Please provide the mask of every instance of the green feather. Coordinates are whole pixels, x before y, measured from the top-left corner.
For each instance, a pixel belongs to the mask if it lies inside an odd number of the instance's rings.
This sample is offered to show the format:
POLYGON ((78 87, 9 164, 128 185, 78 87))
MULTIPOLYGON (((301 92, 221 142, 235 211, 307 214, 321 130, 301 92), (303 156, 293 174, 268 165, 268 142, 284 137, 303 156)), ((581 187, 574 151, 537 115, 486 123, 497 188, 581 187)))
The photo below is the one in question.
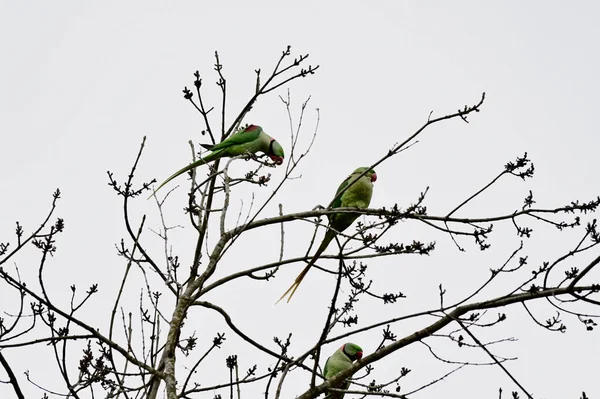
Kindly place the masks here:
POLYGON ((203 144, 202 146, 212 151, 211 153, 199 160, 186 166, 176 172, 168 178, 155 190, 153 195, 164 186, 176 177, 197 167, 208 163, 223 157, 232 157, 248 153, 255 153, 260 151, 268 155, 279 164, 283 162, 284 155, 283 149, 279 143, 266 134, 260 126, 253 125, 249 125, 238 133, 234 134, 223 141, 215 145, 207 145, 203 144))
MULTIPOLYGON (((347 207, 368 208, 372 196, 373 184, 377 177, 375 171, 362 167, 355 170, 338 188, 336 192, 336 199, 330 207, 332 208, 347 207), (358 178, 363 172, 367 172, 362 177, 358 178)), ((329 224, 328 229, 323 240, 314 255, 306 266, 296 278, 294 282, 280 298, 277 302, 281 301, 284 297, 288 296, 287 302, 289 302, 297 289, 309 270, 324 251, 337 234, 340 233, 350 226, 356 220, 360 214, 355 213, 328 214, 329 224)))
MULTIPOLYGON (((333 378, 341 372, 351 367, 354 361, 362 358, 363 351, 361 347, 352 343, 346 343, 331 356, 327 360, 324 369, 324 377, 328 380, 333 378)), ((326 396, 326 399, 343 399, 344 393, 332 392, 326 396)), ((347 380, 334 387, 337 388, 347 390, 350 384, 347 380)))
POLYGON ((243 130, 231 136, 225 140, 209 149, 216 151, 222 149, 228 148, 233 146, 238 145, 246 144, 257 139, 260 135, 263 130, 260 126, 251 125, 243 130))
POLYGON ((190 164, 176 172, 168 178, 154 191, 153 195, 164 186, 172 180, 182 174, 197 167, 208 163, 212 161, 222 157, 221 153, 224 151, 222 150, 211 153, 197 161, 190 164))

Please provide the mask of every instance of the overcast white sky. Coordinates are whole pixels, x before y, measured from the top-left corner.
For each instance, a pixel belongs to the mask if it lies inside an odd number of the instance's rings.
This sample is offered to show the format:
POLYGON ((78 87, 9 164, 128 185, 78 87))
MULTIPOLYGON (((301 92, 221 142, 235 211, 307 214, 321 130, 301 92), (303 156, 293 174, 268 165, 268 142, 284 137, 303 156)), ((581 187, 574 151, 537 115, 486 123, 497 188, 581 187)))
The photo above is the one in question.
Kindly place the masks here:
MULTIPOLYGON (((470 117, 470 124, 452 121, 427 129, 414 148, 380 166, 371 206, 409 205, 427 185, 431 187, 427 205, 431 214, 444 214, 497 174, 506 163, 527 150, 536 167, 536 179, 527 183, 509 178, 462 214, 476 216, 513 212, 531 188, 540 207, 560 206, 576 198, 587 200, 598 195, 598 141, 600 5, 596 2, 523 1, 485 2, 479 1, 285 2, 263 1, 97 2, 0 2, 0 167, 3 187, 0 199, 0 243, 12 239, 16 219, 28 229, 36 227, 49 208, 52 193, 58 186, 63 193, 58 215, 65 218, 67 228, 47 272, 57 301, 68 297, 68 286, 77 282, 81 290, 98 281, 102 293, 89 306, 87 320, 105 329, 111 308, 102 302, 114 297, 124 265, 113 247, 125 235, 120 200, 107 184, 107 169, 124 181, 144 135, 148 142, 137 173, 137 181, 161 180, 190 161, 189 139, 201 142, 202 119, 182 97, 181 88, 192 86, 194 70, 202 73, 212 105, 220 103, 213 69, 215 49, 220 53, 229 90, 228 114, 231 119, 252 93, 255 69, 270 70, 288 43, 294 54, 310 53, 308 63, 321 66, 315 75, 289 85, 296 110, 308 94, 312 96, 306 122, 306 139, 315 125, 315 106, 321 109, 321 122, 315 146, 300 170, 302 178, 291 182, 280 198, 286 212, 306 210, 329 202, 338 184, 355 168, 373 162, 424 123, 431 109, 437 116, 477 102, 484 90, 488 96, 481 112, 470 117)), ((510 228, 498 230, 490 252, 482 254, 466 240, 467 254, 458 253, 447 237, 407 223, 396 228, 396 241, 437 240, 437 253, 426 260, 408 256, 372 264, 372 275, 380 291, 401 290, 409 297, 378 315, 378 305, 363 322, 437 306, 437 285, 444 283, 451 298, 459 298, 487 277, 490 268, 499 266, 519 242, 510 228)), ((578 398, 583 388, 591 399, 600 396, 597 378, 598 332, 586 333, 579 322, 567 317, 568 334, 551 334, 532 324, 518 307, 506 310, 514 323, 486 335, 486 339, 514 336, 520 341, 501 346, 500 355, 520 357, 506 366, 539 398, 578 398)), ((290 305, 272 305, 300 269, 299 265, 290 265, 268 284, 248 280, 232 284, 238 294, 223 290, 207 298, 226 308, 256 339, 272 348, 272 337, 294 332, 293 355, 304 352, 319 335, 333 280, 309 276, 290 305)), ((415 397, 424 398, 441 395, 495 399, 498 387, 517 389, 497 367, 465 370, 415 397)), ((390 359, 373 374, 377 381, 392 377, 402 365, 415 370, 402 385, 408 391, 448 370, 441 364, 436 375, 421 367, 431 355, 416 345, 390 359)), ((261 100, 244 121, 257 124, 289 148, 288 118, 276 94, 285 95, 285 88, 261 100)), ((225 257, 220 275, 277 259, 278 236, 263 244, 241 241, 239 249, 225 257)), ((165 209, 171 224, 187 225, 174 233, 174 248, 187 266, 192 256, 193 234, 182 212, 186 199, 184 183, 165 209)), ((6 351, 30 398, 42 395, 23 379, 23 370, 30 369, 38 382, 50 388, 60 387, 43 372, 54 364, 48 349, 34 361, 6 351)), ((577 236, 564 239, 554 230, 537 226, 540 234, 527 251, 533 266, 564 252, 577 236)), ((220 318, 200 313, 186 325, 197 332, 201 349, 207 347, 216 331, 225 331, 220 318)), ((312 231, 309 225, 296 225, 285 238, 289 256, 302 254, 312 231)), ((228 345, 213 358, 220 368, 225 355, 238 352, 243 370, 253 364, 252 351, 239 350, 231 333, 228 345)), ((144 198, 132 203, 133 216, 148 214, 150 228, 160 228, 155 203, 144 198)), ((379 333, 352 338, 368 352, 376 348, 379 333)), ((25 275, 35 270, 34 251, 16 260, 25 275)), ((395 328, 399 337, 413 332, 433 319, 424 319, 395 328)), ((288 397, 304 392, 307 376, 286 387, 288 397)), ((131 289, 130 307, 135 312, 140 288, 131 289)), ((552 308, 539 306, 541 321, 554 315, 552 308)), ((11 397, 12 389, 0 384, 0 398, 11 397)), ((151 248, 159 258, 163 250, 157 240, 151 248)), ((275 179, 282 177, 283 169, 271 170, 275 179)), ((225 379, 224 368, 212 382, 225 379)), ((256 192, 260 200, 269 189, 256 192)), ((10 300, 0 291, 0 302, 10 300)), ((239 196, 248 199, 249 190, 239 196)))

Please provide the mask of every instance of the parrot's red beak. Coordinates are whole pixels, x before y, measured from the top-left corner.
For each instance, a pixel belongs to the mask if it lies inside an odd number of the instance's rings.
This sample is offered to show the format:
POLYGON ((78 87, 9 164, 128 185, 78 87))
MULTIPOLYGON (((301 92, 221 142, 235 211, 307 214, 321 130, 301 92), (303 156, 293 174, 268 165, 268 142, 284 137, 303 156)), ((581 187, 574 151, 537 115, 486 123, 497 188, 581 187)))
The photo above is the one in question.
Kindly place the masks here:
POLYGON ((284 159, 283 157, 272 155, 270 155, 270 157, 277 165, 281 165, 283 163, 284 159))
POLYGON ((371 182, 375 182, 377 179, 377 174, 375 173, 374 172, 371 176, 371 182))
POLYGON ((358 351, 356 354, 356 359, 359 360, 362 358, 363 354, 363 352, 362 351, 358 351))

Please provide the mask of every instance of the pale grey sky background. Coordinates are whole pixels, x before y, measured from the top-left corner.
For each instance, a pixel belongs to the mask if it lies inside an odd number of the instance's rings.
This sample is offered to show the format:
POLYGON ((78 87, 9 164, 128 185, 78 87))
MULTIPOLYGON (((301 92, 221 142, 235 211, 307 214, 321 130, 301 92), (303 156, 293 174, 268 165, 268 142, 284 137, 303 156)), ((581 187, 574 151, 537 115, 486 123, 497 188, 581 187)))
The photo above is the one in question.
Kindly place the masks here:
MULTIPOLYGON (((312 95, 305 123, 304 144, 314 128, 317 106, 322 113, 314 148, 300 169, 301 179, 290 181, 278 198, 287 213, 327 204, 338 185, 355 167, 372 163, 422 125, 432 109, 439 116, 476 103, 484 90, 488 95, 480 113, 471 116, 469 125, 456 120, 427 128, 416 146, 380 166, 371 206, 409 205, 427 185, 431 187, 427 202, 431 214, 444 214, 502 170, 504 164, 527 151, 536 168, 536 178, 526 183, 509 177, 460 214, 466 217, 509 213, 518 208, 531 188, 540 207, 561 206, 575 199, 588 200, 598 195, 598 136, 597 121, 600 61, 598 51, 600 5, 596 2, 522 1, 489 2, 473 1, 293 2, 257 1, 189 2, 0 2, 0 166, 3 188, 0 200, 0 241, 11 241, 16 219, 29 231, 45 216, 57 186, 63 191, 57 215, 65 218, 66 228, 47 270, 51 296, 68 305, 69 285, 76 283, 81 291, 98 281, 101 293, 88 305, 85 319, 105 329, 124 265, 113 247, 125 235, 120 200, 107 184, 107 169, 124 181, 144 135, 148 138, 137 174, 137 182, 163 179, 190 161, 189 139, 203 143, 201 117, 182 97, 181 88, 192 86, 194 70, 199 69, 206 84, 206 98, 218 106, 220 99, 213 69, 215 49, 219 51, 229 89, 228 115, 232 119, 253 92, 255 68, 269 72, 288 43, 295 55, 310 53, 308 63, 321 66, 315 75, 289 85, 297 118, 300 102, 312 95)), ((370 275, 379 291, 403 291, 409 298, 361 314, 361 324, 437 306, 440 282, 448 289, 448 300, 462 298, 499 266, 520 242, 510 226, 497 226, 490 250, 481 254, 469 240, 461 242, 470 250, 459 254, 447 236, 408 222, 400 225, 390 237, 403 242, 437 240, 437 251, 426 260, 411 256, 371 262, 370 275)), ((580 322, 566 316, 567 334, 550 333, 534 325, 519 306, 505 310, 510 318, 505 325, 481 334, 485 340, 514 337, 519 341, 497 345, 498 355, 520 357, 506 365, 537 398, 578 398, 583 389, 591 399, 600 396, 598 380, 598 331, 586 332, 580 322)), ((290 305, 272 305, 302 267, 298 263, 284 268, 270 283, 242 280, 206 298, 224 307, 255 339, 272 348, 272 337, 294 332, 292 354, 297 355, 310 347, 319 334, 334 281, 317 273, 310 274, 290 305)), ((497 397, 498 386, 507 392, 516 388, 496 366, 465 369, 414 397, 497 397)), ((373 376, 379 383, 396 375, 401 366, 414 370, 401 384, 408 391, 450 370, 450 366, 433 361, 424 346, 414 345, 377 364, 373 376)), ((30 370, 35 381, 50 389, 59 389, 50 349, 43 346, 25 356, 6 351, 29 397, 41 397, 41 393, 23 379, 23 370, 30 370)), ((218 276, 278 259, 278 235, 262 234, 262 244, 245 239, 224 258, 218 276)), ((277 94, 286 95, 286 88, 261 99, 244 122, 259 124, 286 148, 290 147, 287 116, 277 94)), ((184 177, 175 182, 181 185, 165 208, 169 223, 186 225, 173 233, 171 245, 186 267, 191 260, 194 236, 181 210, 186 204, 184 177)), ((579 238, 534 224, 537 235, 525 244, 532 266, 564 253, 579 238)), ((226 344, 212 359, 213 378, 202 384, 227 380, 223 357, 237 352, 242 370, 265 360, 228 333, 226 344)), ((204 312, 189 316, 186 331, 196 330, 199 348, 207 348, 216 332, 226 331, 220 317, 204 312)), ((298 222, 286 230, 286 256, 303 254, 313 228, 298 222)), ((148 227, 160 228, 155 202, 141 198, 131 205, 133 216, 149 215, 148 227)), ((37 253, 31 250, 16 260, 25 278, 34 278, 37 253)), ((299 375, 285 386, 286 398, 304 392, 310 377, 299 375)), ((380 330, 352 338, 369 353, 378 345, 380 330)), ((419 319, 393 328, 398 336, 408 335, 434 319, 419 319)), ((479 298, 501 294, 521 280, 510 276, 479 298)), ((439 341, 440 353, 460 360, 465 352, 439 341)), ((146 245, 160 258, 163 248, 149 230, 146 245)), ((135 312, 141 291, 132 286, 126 305, 135 312)), ((539 303, 540 320, 554 316, 554 309, 539 303)), ((235 199, 248 208, 249 187, 235 199)), ((12 389, 0 384, 0 398, 11 397, 12 389)), ((257 201, 266 198, 271 189, 255 190, 257 201)), ((572 261, 579 268, 596 253, 572 261)), ((270 170, 275 180, 283 176, 283 169, 270 170)), ((248 165, 240 161, 233 169, 241 173, 248 165)), ((264 216, 277 213, 273 205, 264 216)), ((0 291, 0 302, 10 300, 0 291)), ((211 398, 216 391, 197 396, 211 398)))

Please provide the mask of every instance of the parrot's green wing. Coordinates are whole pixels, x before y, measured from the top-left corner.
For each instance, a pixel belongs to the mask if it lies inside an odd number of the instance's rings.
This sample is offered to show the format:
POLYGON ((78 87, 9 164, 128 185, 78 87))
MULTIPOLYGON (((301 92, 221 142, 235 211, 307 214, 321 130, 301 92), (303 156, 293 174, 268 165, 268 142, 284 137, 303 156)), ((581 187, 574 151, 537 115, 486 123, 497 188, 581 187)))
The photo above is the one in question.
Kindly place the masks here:
POLYGON ((334 202, 331 204, 331 208, 337 208, 342 206, 342 196, 338 196, 339 193, 347 187, 354 176, 352 175, 351 175, 347 178, 341 183, 336 192, 335 197, 337 197, 334 202))
POLYGON ((250 125, 243 130, 231 136, 225 140, 220 143, 210 147, 211 151, 216 151, 236 145, 245 144, 257 139, 262 131, 262 127, 254 125, 250 125))

